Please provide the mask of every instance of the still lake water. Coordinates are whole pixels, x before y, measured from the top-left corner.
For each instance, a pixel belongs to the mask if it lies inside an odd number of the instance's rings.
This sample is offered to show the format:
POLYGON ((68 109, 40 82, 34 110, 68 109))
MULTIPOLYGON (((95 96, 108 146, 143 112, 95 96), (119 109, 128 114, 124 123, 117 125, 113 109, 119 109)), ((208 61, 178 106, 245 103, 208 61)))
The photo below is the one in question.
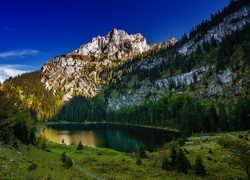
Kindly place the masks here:
POLYGON ((177 137, 180 135, 176 132, 158 129, 141 127, 135 126, 122 125, 110 124, 56 124, 54 125, 49 125, 41 131, 42 136, 54 142, 61 143, 62 139, 67 145, 72 144, 77 145, 81 141, 85 145, 89 146, 102 147, 108 148, 124 152, 132 152, 136 151, 136 145, 143 145, 147 151, 153 151, 163 147, 164 143, 171 141, 173 137, 177 137))

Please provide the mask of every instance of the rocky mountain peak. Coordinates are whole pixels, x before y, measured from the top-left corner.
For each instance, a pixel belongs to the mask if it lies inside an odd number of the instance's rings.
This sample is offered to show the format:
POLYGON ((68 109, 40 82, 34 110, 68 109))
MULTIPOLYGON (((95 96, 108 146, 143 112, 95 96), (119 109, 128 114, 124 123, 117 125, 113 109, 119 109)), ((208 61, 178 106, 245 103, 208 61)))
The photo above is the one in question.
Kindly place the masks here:
POLYGON ((146 38, 141 35, 140 33, 134 34, 129 35, 126 31, 122 30, 118 30, 114 28, 113 30, 109 32, 106 36, 99 36, 92 38, 92 40, 87 44, 83 45, 79 48, 75 50, 71 53, 69 54, 75 54, 98 58, 105 57, 109 59, 110 60, 114 60, 118 59, 123 60, 130 58, 135 55, 137 55, 147 51, 152 48, 146 43, 146 38))

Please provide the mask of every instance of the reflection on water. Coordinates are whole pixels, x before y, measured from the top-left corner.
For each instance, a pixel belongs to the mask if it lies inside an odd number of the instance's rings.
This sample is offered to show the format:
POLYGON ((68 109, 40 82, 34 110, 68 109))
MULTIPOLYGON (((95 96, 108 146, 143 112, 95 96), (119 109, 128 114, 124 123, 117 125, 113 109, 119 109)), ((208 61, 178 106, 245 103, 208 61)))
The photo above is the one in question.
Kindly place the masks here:
POLYGON ((178 133, 174 132, 156 129, 139 127, 133 126, 120 125, 104 124, 91 124, 87 125, 81 124, 63 124, 59 125, 51 125, 45 128, 40 134, 50 140, 59 143, 63 141, 68 145, 72 144, 77 145, 81 141, 83 145, 109 148, 113 149, 126 152, 131 152, 136 151, 136 145, 143 145, 147 150, 152 151, 162 147, 163 143, 170 141, 173 137, 177 137, 178 133))
POLYGON ((91 146, 95 146, 98 144, 98 140, 94 132, 92 131, 75 131, 73 134, 72 131, 62 131, 54 129, 51 127, 47 127, 42 131, 42 135, 48 139, 54 142, 60 143, 63 142, 68 145, 72 144, 76 145, 77 144, 81 141, 84 145, 91 146))

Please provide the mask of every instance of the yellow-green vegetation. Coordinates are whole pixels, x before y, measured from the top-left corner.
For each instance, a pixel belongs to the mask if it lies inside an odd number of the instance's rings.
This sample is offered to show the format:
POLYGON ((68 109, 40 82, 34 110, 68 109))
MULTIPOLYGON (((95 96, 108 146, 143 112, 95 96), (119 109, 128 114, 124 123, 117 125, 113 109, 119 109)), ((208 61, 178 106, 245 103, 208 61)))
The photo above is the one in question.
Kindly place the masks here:
MULTIPOLYGON (((188 174, 179 173, 176 169, 162 170, 162 163, 164 158, 170 159, 171 147, 171 143, 166 144, 162 150, 158 152, 146 153, 146 158, 141 158, 135 153, 126 153, 104 148, 85 147, 81 150, 77 150, 77 146, 72 146, 45 141, 45 146, 40 138, 38 138, 38 147, 22 145, 19 145, 19 150, 12 149, 6 146, 0 145, 0 178, 7 179, 80 179, 153 179, 229 179, 242 178, 247 179, 247 175, 245 171, 232 161, 233 151, 226 147, 228 140, 237 140, 241 139, 245 141, 250 145, 249 141, 247 141, 250 136, 249 132, 242 132, 221 133, 211 134, 204 134, 194 135, 188 138, 184 145, 177 147, 182 149, 191 163, 191 169, 189 169, 188 174), (194 166, 197 156, 201 156, 204 165, 206 169, 206 176, 196 176, 194 166), (74 165, 68 169, 61 159, 63 152, 73 161, 74 165)), ((181 141, 175 141, 176 144, 182 144, 181 141)))
POLYGON ((62 161, 61 163, 61 158, 58 154, 50 152, 43 150, 42 150, 30 145, 30 146, 20 144, 18 150, 7 147, 0 144, 0 179, 18 179, 22 180, 27 179, 33 180, 46 179, 87 179, 88 176, 80 172, 76 169, 72 167, 68 168, 64 167, 62 161))

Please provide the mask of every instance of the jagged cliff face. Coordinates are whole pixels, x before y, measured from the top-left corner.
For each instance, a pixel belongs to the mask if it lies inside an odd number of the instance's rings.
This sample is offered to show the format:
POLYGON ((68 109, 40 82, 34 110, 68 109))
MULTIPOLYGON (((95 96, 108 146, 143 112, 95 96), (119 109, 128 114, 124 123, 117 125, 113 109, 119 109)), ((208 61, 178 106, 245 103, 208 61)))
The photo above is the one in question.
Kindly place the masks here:
POLYGON ((167 40, 160 44, 148 45, 145 38, 140 33, 129 35, 126 31, 114 29, 104 37, 98 36, 92 39, 92 41, 87 44, 80 47, 67 55, 59 56, 46 63, 42 68, 43 77, 41 81, 42 81, 47 89, 53 91, 54 94, 62 92, 64 101, 71 99, 75 95, 80 94, 85 96, 92 97, 101 92, 112 80, 113 74, 120 76, 122 75, 118 73, 113 73, 114 69, 131 60, 135 57, 155 48, 162 49, 174 44, 178 41, 174 38, 167 40))

